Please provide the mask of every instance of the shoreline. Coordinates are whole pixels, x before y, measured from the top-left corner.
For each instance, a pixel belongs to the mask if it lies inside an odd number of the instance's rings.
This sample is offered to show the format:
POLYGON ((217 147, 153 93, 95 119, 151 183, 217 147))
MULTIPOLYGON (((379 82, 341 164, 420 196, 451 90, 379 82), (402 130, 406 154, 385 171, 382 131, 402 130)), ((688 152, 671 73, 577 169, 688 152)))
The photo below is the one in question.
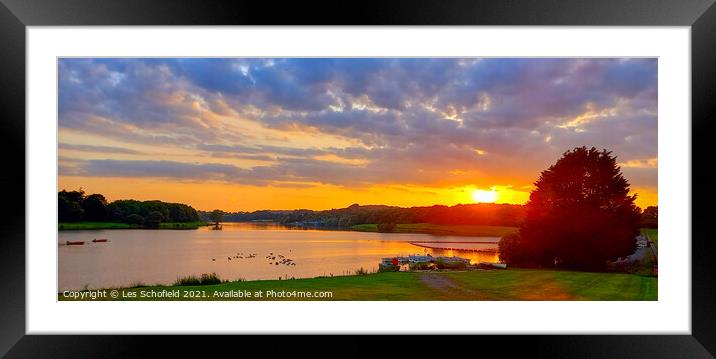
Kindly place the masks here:
POLYGON ((138 225, 120 222, 100 222, 83 221, 79 222, 58 222, 58 231, 69 231, 92 230, 119 229, 146 229, 150 230, 159 229, 177 229, 182 230, 197 229, 201 227, 211 225, 211 223, 205 222, 164 222, 160 223, 158 228, 151 228, 138 225))
MULTIPOLYGON (((379 232, 376 224, 363 224, 342 228, 289 225, 265 221, 251 222, 222 222, 226 224, 234 223, 263 224, 275 224, 284 226, 288 228, 321 230, 328 231, 343 231, 406 234, 427 234, 437 236, 487 237, 500 237, 517 231, 517 227, 482 225, 445 225, 426 223, 417 223, 397 224, 394 230, 390 232, 379 232)), ((208 222, 183 222, 161 223, 159 228, 151 228, 120 222, 62 222, 58 224, 58 231, 96 230, 103 229, 196 229, 213 224, 208 222)))

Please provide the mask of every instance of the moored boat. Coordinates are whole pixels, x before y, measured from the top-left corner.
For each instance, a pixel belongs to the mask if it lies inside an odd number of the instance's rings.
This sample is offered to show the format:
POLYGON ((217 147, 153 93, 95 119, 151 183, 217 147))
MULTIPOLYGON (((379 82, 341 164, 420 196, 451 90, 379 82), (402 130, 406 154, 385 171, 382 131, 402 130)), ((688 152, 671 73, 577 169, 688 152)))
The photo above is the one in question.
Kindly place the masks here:
POLYGON ((66 245, 84 245, 85 242, 83 241, 66 241, 66 245))
POLYGON ((96 238, 91 241, 94 243, 100 243, 107 242, 110 240, 102 238, 98 239, 96 238))

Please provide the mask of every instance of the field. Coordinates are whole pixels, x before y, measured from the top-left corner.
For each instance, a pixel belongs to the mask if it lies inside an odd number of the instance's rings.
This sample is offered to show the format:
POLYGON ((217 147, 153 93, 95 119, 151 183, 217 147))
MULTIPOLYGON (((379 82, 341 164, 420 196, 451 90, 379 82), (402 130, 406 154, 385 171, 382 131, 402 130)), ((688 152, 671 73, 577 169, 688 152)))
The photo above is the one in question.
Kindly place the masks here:
MULTIPOLYGON (((86 230, 109 229, 124 229, 145 228, 140 226, 125 223, 115 222, 69 222, 67 223, 59 223, 58 228, 60 230, 86 230)), ((167 222, 165 223, 160 223, 159 229, 197 229, 198 227, 208 225, 204 222, 167 222)))
MULTIPOLYGON (((240 281, 204 286, 159 286, 118 289, 119 300, 257 300, 257 298, 226 298, 227 293, 242 291, 254 293, 258 291, 293 292, 331 292, 331 298, 297 298, 300 300, 488 300, 496 301, 517 300, 657 300, 657 278, 630 274, 563 271, 528 269, 511 269, 507 270, 450 272, 396 272, 349 276, 280 280, 240 281), (140 298, 145 293, 158 293, 164 291, 176 291, 181 298, 140 298), (195 296, 182 298, 185 293, 195 296)), ((264 298, 258 300, 298 300, 295 298, 264 298)), ((59 293, 58 300, 74 300, 59 293)), ((101 300, 113 300, 109 297, 101 300)))
MULTIPOLYGON (((436 235, 467 236, 501 237, 504 235, 517 231, 516 227, 489 226, 483 225, 444 225, 425 223, 417 223, 415 224, 397 224, 393 232, 396 233, 420 233, 436 235)), ((377 232, 377 224, 362 224, 352 226, 350 230, 369 232, 377 232)))

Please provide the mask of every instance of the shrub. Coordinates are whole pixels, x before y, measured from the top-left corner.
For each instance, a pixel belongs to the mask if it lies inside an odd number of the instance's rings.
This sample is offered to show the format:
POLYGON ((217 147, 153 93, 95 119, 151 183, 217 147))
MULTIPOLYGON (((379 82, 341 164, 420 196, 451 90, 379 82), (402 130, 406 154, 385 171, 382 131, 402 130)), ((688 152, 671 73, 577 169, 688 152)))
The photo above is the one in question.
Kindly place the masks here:
POLYGON ((532 263, 524 245, 521 242, 521 237, 519 233, 512 233, 502 237, 498 243, 500 260, 513 266, 530 266, 532 263))
POLYGON ((221 279, 218 277, 216 273, 213 273, 209 274, 202 274, 201 279, 201 285, 211 285, 218 284, 222 283, 221 279))
POLYGON ((179 278, 175 281, 173 285, 176 286, 194 286, 201 285, 201 279, 195 276, 191 275, 189 276, 179 278))
POLYGON ((367 275, 369 274, 368 270, 367 270, 362 267, 361 267, 355 271, 355 275, 367 275))
POLYGON ((216 273, 212 273, 208 274, 204 273, 199 277, 192 275, 184 277, 179 278, 174 282, 173 286, 191 286, 208 285, 221 284, 222 280, 220 279, 216 273))
POLYGON ((426 270, 435 269, 436 267, 437 266, 433 263, 427 262, 418 262, 414 263, 409 263, 410 270, 426 270))
POLYGON ((386 264, 380 263, 379 265, 378 272, 393 272, 398 271, 399 267, 394 266, 391 264, 386 264))
POLYGON ((467 267, 467 263, 460 261, 452 261, 448 262, 444 261, 437 261, 436 260, 435 265, 438 269, 448 269, 453 270, 466 269, 467 267))
POLYGON ((396 223, 392 222, 381 222, 383 223, 378 223, 377 228, 378 232, 382 232, 386 233, 393 232, 396 226, 396 223))

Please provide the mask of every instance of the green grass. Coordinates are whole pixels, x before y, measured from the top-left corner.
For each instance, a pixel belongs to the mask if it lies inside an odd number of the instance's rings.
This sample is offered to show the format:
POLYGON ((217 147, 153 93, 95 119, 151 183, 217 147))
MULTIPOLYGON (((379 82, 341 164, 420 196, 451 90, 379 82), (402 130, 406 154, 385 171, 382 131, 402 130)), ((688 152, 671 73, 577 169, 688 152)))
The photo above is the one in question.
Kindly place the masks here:
MULTIPOLYGON (((517 231, 516 227, 493 226, 477 225, 444 225, 425 223, 417 223, 413 224, 397 224, 393 233, 420 233, 436 235, 469 236, 476 236, 499 237, 517 231)), ((362 224, 352 226, 350 230, 369 232, 377 232, 377 224, 362 224)))
MULTIPOLYGON (((297 291, 308 292, 329 291, 333 294, 330 300, 496 300, 657 300, 658 278, 630 274, 563 271, 528 269, 510 269, 506 270, 420 273, 416 272, 389 272, 350 276, 324 277, 308 279, 237 281, 213 285, 189 286, 160 286, 118 289, 120 296, 117 300, 152 300, 152 298, 141 298, 141 294, 162 291, 178 291, 181 297, 186 291, 197 291, 202 295, 192 298, 161 298, 155 300, 257 300, 257 298, 238 298, 214 297, 214 293, 225 293, 229 291, 248 291, 254 293, 258 291, 297 291)), ((258 300, 297 300, 293 298, 264 298, 258 300)), ((58 300, 74 300, 59 293, 58 300)), ((298 300, 328 300, 323 298, 303 298, 298 300)), ((109 297, 101 300, 113 300, 109 297)))
POLYGON ((139 226, 125 223, 113 222, 70 222, 66 223, 59 223, 59 230, 74 230, 97 229, 122 229, 139 228, 139 226))
MULTIPOLYGON (((143 226, 117 222, 92 222, 85 221, 81 222, 71 222, 59 223, 58 228, 60 230, 87 230, 110 229, 128 229, 145 228, 143 226)), ((199 221, 200 222, 166 222, 160 223, 159 229, 196 229, 202 226, 208 225, 208 223, 199 221)))
POLYGON ((479 276, 460 273, 446 273, 445 275, 452 279, 462 287, 472 289, 484 300, 657 300, 657 288, 658 278, 620 273, 603 273, 568 271, 524 269, 510 269, 484 272, 478 272, 479 276))

